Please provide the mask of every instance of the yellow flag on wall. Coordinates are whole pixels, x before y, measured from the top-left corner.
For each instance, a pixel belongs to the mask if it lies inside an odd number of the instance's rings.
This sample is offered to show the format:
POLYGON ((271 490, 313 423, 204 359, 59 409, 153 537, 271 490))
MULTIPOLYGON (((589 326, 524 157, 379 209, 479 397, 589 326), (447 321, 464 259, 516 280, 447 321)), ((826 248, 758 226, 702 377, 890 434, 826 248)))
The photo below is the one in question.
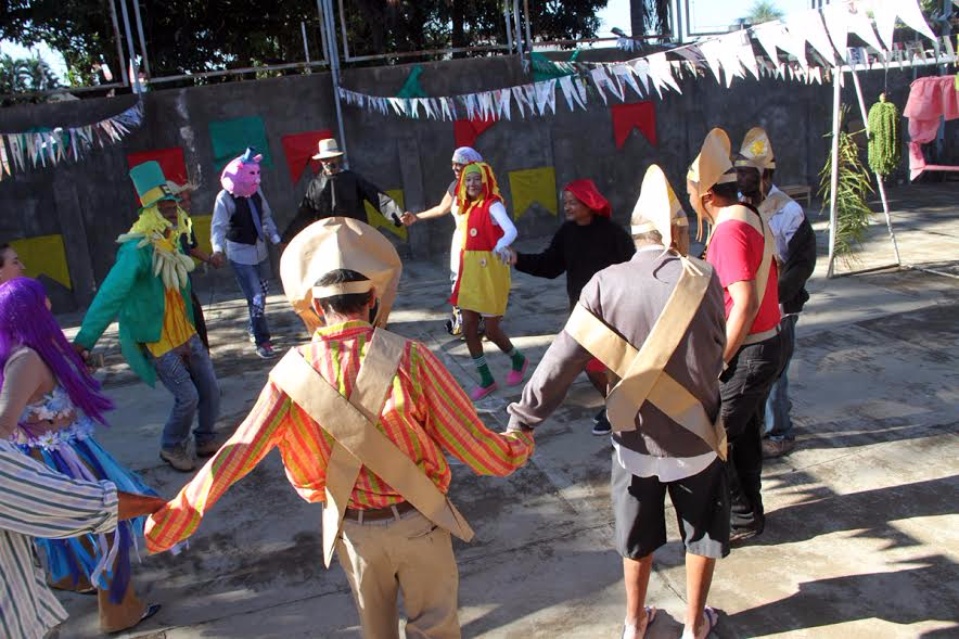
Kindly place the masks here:
POLYGON ((535 203, 539 204, 555 216, 558 210, 557 190, 554 167, 541 167, 539 168, 514 171, 509 173, 510 186, 514 210, 514 219, 519 219, 535 203))
POLYGON ((69 274, 63 239, 62 235, 56 234, 11 241, 10 243, 26 267, 25 275, 34 278, 44 275, 59 283, 68 289, 72 290, 72 281, 69 274))
MULTIPOLYGON (((404 241, 408 240, 408 232, 405 226, 398 227, 394 225, 393 220, 380 213, 369 203, 364 201, 365 210, 367 211, 370 226, 387 231, 395 235, 404 241)), ((404 208, 404 193, 402 189, 395 189, 384 192, 388 195, 399 205, 401 209, 404 208)))

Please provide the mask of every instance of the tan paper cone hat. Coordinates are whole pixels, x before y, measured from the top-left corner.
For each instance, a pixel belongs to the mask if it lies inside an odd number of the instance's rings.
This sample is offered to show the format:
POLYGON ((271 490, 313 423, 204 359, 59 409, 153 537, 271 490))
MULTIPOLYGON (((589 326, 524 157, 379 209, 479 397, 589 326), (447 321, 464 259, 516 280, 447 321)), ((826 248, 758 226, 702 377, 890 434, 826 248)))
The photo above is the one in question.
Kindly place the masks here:
POLYGON ((672 240, 671 230, 673 225, 688 226, 688 221, 681 205, 663 170, 658 165, 654 164, 648 167, 643 180, 640 194, 631 217, 631 231, 633 235, 650 232, 654 230, 659 232, 663 239, 664 244, 668 246, 672 240))
POLYGON ((743 141, 740 151, 740 158, 735 162, 736 166, 752 167, 762 171, 769 169, 775 169, 776 166, 772 147, 765 130, 760 127, 754 127, 748 131, 743 141))
POLYGON ((352 218, 332 217, 313 223, 293 238, 282 255, 280 263, 280 275, 286 297, 311 333, 324 323, 313 307, 313 287, 322 276, 335 269, 350 269, 363 274, 372 281, 379 304, 374 324, 380 327, 385 326, 396 295, 402 269, 402 263, 393 245, 373 227, 352 218))
POLYGON ((737 181, 736 174, 730 171, 733 167, 730 157, 731 151, 731 143, 728 135, 722 128, 714 128, 707 134, 699 154, 690 166, 687 175, 687 188, 691 203, 698 216, 698 226, 697 239, 702 239, 702 231, 703 221, 707 216, 701 201, 702 196, 717 184, 737 181))

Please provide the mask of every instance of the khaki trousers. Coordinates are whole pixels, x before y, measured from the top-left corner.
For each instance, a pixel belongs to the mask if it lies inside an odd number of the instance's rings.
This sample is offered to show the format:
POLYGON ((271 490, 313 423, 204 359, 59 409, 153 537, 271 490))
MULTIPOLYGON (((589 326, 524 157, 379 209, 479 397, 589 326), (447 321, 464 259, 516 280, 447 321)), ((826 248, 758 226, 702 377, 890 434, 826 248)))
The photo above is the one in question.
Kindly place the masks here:
POLYGON ((458 617, 458 573, 449 532, 437 526, 417 511, 412 511, 397 518, 361 523, 345 519, 342 533, 336 542, 337 557, 345 572, 355 598, 364 639, 398 639, 399 633, 398 595, 402 593, 407 620, 406 635, 408 639, 459 639, 461 635, 458 617))

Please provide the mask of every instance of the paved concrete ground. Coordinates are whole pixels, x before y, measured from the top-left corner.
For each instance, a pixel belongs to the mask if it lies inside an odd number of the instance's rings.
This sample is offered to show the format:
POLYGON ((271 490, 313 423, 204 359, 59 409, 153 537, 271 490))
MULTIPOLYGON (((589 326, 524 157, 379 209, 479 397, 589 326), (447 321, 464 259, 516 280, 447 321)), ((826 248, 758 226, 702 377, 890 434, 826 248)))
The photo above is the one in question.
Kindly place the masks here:
MULTIPOLYGON (((769 463, 764 476, 768 521, 766 534, 719 563, 709 603, 724 611, 716 637, 959 637, 959 435, 959 371, 959 291, 956 280, 911 269, 826 280, 821 267, 811 284, 813 296, 799 325, 798 345, 790 376, 800 447, 789 457, 769 463)), ((537 434, 537 452, 532 462, 508 479, 476 478, 460 466, 455 471, 453 498, 478 532, 474 543, 457 547, 461 576, 461 619, 466 637, 618 637, 623 611, 620 560, 611 549, 611 514, 608 502, 609 441, 588 433, 599 399, 583 378, 572 390, 567 402, 537 434)), ((319 508, 300 501, 286 482, 277 455, 272 454, 263 465, 234 487, 208 516, 184 554, 146 557, 136 571, 140 592, 165 608, 129 636, 177 639, 216 637, 358 637, 357 619, 342 571, 321 567, 319 508)), ((109 393, 119 404, 111 428, 100 435, 101 443, 170 497, 187 480, 157 459, 159 433, 171 398, 134 381, 119 359, 114 332, 102 342, 109 393)), ((902 187, 892 193, 903 263, 955 269, 959 244, 958 187, 950 184, 902 187)), ((217 290, 207 311, 223 393, 223 429, 231 428, 251 406, 270 366, 253 356, 243 333, 245 309, 230 290, 217 290)), ((391 328, 431 345, 465 386, 473 382, 464 344, 443 332, 447 279, 444 264, 409 263, 391 328)), ((566 318, 564 284, 517 275, 505 328, 536 362, 566 318)), ((685 597, 681 547, 674 540, 658 553, 648 601, 661 610, 649 637, 678 637, 685 597)), ((96 602, 84 596, 63 596, 72 617, 60 632, 64 639, 96 636, 96 602)), ((278 296, 272 297, 268 316, 284 348, 304 338, 298 322, 278 296)), ((869 267, 892 260, 883 225, 874 228, 861 265, 869 267)), ((505 425, 504 405, 519 393, 503 392, 484 406, 490 428, 505 425)), ((494 375, 505 377, 508 359, 487 347, 494 375)), ((522 242, 527 249, 546 245, 541 238, 522 242)))

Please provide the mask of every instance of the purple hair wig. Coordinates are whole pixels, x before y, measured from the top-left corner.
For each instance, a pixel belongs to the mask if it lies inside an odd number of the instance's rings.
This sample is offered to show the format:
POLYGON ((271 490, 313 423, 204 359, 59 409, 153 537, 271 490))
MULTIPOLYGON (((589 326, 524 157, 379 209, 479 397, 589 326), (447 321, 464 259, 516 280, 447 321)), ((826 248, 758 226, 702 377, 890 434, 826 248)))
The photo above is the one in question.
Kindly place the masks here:
POLYGON ((57 381, 66 390, 75 406, 100 423, 107 424, 103 414, 114 407, 112 401, 100 392, 100 383, 91 376, 82 360, 69 343, 46 304, 46 293, 41 283, 31 278, 19 277, 0 284, 0 388, 3 383, 3 369, 13 352, 23 346, 33 349, 51 370, 57 381))

